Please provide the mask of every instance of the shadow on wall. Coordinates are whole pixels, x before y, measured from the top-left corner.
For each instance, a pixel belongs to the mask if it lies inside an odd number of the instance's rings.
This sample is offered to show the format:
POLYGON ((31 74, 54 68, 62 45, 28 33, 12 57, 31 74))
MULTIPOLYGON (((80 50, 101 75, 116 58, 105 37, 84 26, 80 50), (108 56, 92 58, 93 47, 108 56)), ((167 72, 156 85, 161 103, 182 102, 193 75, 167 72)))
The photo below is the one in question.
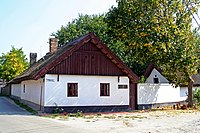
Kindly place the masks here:
POLYGON ((147 104, 156 103, 158 99, 159 94, 158 93, 159 88, 160 90, 160 85, 150 84, 142 84, 144 85, 139 85, 138 89, 139 88, 138 94, 139 98, 138 100, 139 104, 147 104))
POLYGON ((143 84, 138 84, 138 106, 150 108, 156 105, 160 106, 162 105, 171 103, 171 104, 182 101, 184 100, 180 97, 180 87, 174 87, 173 85, 169 84, 150 84, 147 83, 143 84))

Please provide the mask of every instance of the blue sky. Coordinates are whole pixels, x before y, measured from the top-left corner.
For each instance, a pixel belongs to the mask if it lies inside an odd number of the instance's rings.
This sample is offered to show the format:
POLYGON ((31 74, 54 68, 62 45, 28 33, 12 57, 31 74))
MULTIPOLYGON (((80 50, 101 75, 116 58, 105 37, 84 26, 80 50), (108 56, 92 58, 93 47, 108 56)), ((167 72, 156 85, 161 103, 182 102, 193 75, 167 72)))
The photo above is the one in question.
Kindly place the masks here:
MULTIPOLYGON (((23 48, 23 50, 29 59, 29 53, 34 52, 38 53, 38 59, 45 55, 49 50, 49 44, 47 43, 51 33, 56 31, 62 26, 60 25, 65 25, 69 22, 78 17, 78 14, 89 14, 87 15, 103 13, 107 12, 109 8, 113 5, 117 5, 115 0, 0 0, 0 55, 3 53, 7 53, 11 48, 11 44, 17 48, 23 48)), ((193 24, 197 26, 195 22, 193 24)))
POLYGON ((3 53, 7 53, 11 48, 11 44, 17 48, 23 48, 23 50, 29 59, 29 53, 34 52, 38 53, 38 59, 45 55, 49 49, 49 44, 47 43, 51 33, 57 31, 62 25, 66 25, 70 21, 77 18, 78 14, 98 14, 107 12, 112 5, 116 5, 116 0, 0 0, 0 55, 3 53))

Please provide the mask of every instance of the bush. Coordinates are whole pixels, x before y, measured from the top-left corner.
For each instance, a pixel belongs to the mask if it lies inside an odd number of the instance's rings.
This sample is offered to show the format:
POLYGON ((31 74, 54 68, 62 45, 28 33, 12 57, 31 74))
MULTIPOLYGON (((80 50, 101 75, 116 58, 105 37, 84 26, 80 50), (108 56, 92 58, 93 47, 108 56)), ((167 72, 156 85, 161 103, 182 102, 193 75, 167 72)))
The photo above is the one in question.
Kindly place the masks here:
POLYGON ((64 109, 60 108, 61 107, 56 107, 55 110, 54 108, 52 113, 55 114, 59 114, 64 112, 64 109))
POLYGON ((55 114, 63 113, 64 111, 64 109, 60 107, 57 107, 59 106, 55 103, 54 103, 56 107, 57 108, 54 108, 52 113, 55 114))
POLYGON ((83 112, 78 110, 76 114, 76 117, 83 117, 83 112))
POLYGON ((193 91, 193 98, 194 102, 197 102, 195 103, 200 104, 200 89, 197 89, 193 91))

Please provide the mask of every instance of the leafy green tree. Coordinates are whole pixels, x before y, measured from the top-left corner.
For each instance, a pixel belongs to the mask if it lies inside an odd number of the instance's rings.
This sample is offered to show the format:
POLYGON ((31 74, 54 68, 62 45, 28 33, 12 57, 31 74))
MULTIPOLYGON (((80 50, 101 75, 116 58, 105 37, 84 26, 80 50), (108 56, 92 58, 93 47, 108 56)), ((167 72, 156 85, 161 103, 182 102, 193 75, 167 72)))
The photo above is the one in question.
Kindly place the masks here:
POLYGON ((140 1, 136 0, 118 0, 118 7, 112 7, 106 15, 106 19, 105 20, 108 25, 108 35, 112 37, 116 41, 122 42, 119 46, 127 50, 124 50, 130 53, 129 58, 132 58, 132 62, 138 64, 138 65, 132 65, 133 70, 139 70, 137 66, 147 66, 150 62, 155 64, 164 70, 164 75, 174 83, 177 85, 187 82, 188 84, 189 100, 189 104, 192 105, 191 88, 192 84, 192 80, 191 76, 196 73, 199 61, 197 55, 199 47, 196 42, 195 37, 191 29, 192 25, 192 13, 197 12, 197 6, 196 6, 199 2, 199 0, 183 0, 144 0, 140 1))
POLYGON ((59 45, 61 46, 66 43, 73 41, 73 40, 78 38, 90 32, 93 32, 105 42, 108 40, 106 36, 107 29, 107 25, 104 21, 104 15, 79 15, 79 17, 71 22, 70 22, 65 26, 61 26, 61 28, 56 32, 51 34, 54 35, 59 39, 59 45))
POLYGON ((26 69, 27 69, 28 65, 27 59, 23 51, 22 52, 22 48, 18 49, 13 46, 12 45, 12 49, 6 54, 3 53, 1 57, 0 58, 0 76, 1 78, 6 80, 7 81, 11 80, 12 79, 21 73, 26 69))
POLYGON ((136 71, 137 72, 143 71, 146 66, 142 67, 138 65, 138 63, 133 60, 132 53, 133 51, 128 48, 128 47, 124 45, 124 42, 117 40, 111 36, 107 36, 110 34, 108 29, 107 24, 104 19, 105 19, 105 16, 103 15, 79 15, 79 17, 73 21, 68 23, 66 26, 61 26, 61 28, 55 32, 51 34, 55 36, 58 38, 60 47, 61 46, 64 45, 64 44, 74 40, 81 36, 90 32, 94 32, 103 42, 107 44, 110 49, 114 52, 128 65, 132 68, 137 65, 138 67, 134 67, 140 70, 136 71))

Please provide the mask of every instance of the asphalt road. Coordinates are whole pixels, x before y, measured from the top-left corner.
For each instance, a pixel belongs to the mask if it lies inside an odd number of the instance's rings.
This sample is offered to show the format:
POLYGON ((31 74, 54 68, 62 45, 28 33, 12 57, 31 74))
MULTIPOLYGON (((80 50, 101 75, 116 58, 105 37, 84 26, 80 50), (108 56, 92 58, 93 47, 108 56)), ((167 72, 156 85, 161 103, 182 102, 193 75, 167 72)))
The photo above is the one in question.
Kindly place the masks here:
POLYGON ((6 97, 0 97, 0 133, 80 133, 78 132, 85 133, 89 131, 80 130, 80 128, 78 127, 71 127, 58 122, 56 122, 50 119, 32 115, 28 112, 16 105, 13 101, 6 97))
POLYGON ((7 115, 5 114, 10 115, 18 115, 22 114, 25 115, 30 115, 30 113, 26 111, 27 110, 21 108, 15 104, 12 100, 6 97, 0 97, 0 115, 7 115))

